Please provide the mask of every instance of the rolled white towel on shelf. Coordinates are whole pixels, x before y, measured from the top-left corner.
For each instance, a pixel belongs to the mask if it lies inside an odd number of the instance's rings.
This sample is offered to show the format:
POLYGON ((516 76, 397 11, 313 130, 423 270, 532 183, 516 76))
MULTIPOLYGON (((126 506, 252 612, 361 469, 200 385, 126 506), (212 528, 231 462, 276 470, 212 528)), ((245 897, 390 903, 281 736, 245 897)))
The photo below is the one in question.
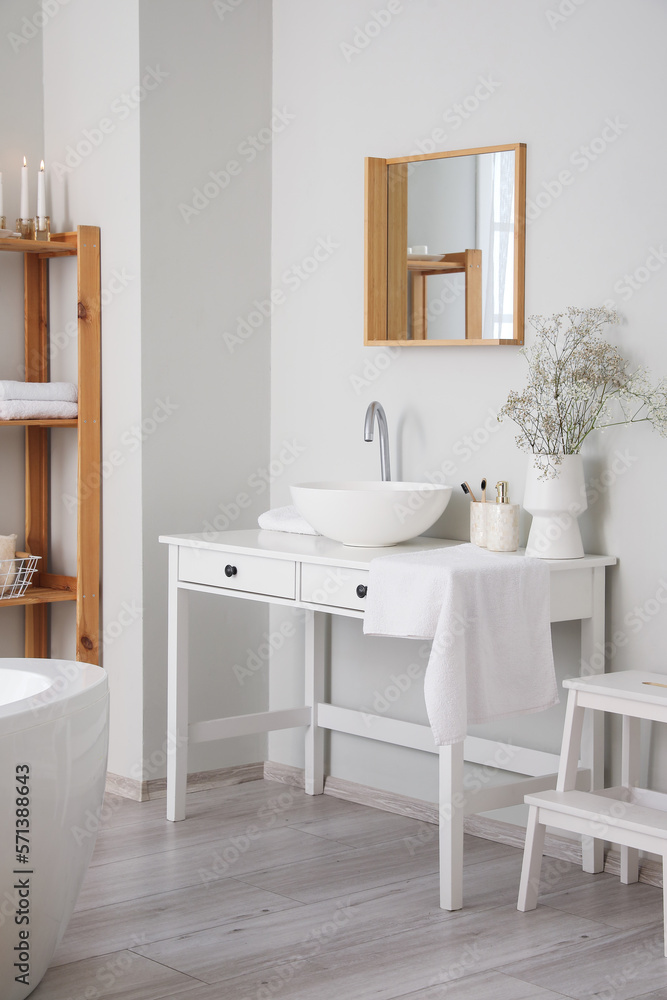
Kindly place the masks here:
POLYGON ((315 535, 320 535, 301 515, 295 506, 291 505, 270 510, 260 515, 258 519, 259 527, 266 530, 275 530, 302 534, 315 535))
POLYGON ((15 561, 17 534, 5 535, 7 536, 0 535, 0 598, 9 592, 14 582, 16 574, 16 565, 15 561))
POLYGON ((52 419, 72 419, 77 417, 78 411, 78 403, 59 400, 35 400, 11 399, 0 402, 0 420, 52 419))
POLYGON ((6 380, 0 380, 0 401, 13 400, 61 401, 76 403, 78 399, 78 393, 77 386, 71 383, 63 382, 26 382, 6 380))

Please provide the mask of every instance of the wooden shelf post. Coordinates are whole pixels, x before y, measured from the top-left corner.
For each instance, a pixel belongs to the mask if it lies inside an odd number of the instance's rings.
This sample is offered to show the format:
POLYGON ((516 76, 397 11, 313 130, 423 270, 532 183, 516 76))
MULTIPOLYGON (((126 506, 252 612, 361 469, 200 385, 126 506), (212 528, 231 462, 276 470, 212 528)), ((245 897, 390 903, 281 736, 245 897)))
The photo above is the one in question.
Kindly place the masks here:
POLYGON ((78 448, 77 587, 76 631, 77 635, 77 659, 99 664, 100 508, 101 467, 100 462, 100 439, 101 397, 99 376, 101 360, 100 329, 100 231, 98 227, 79 226, 78 234, 77 280, 79 419, 78 448))

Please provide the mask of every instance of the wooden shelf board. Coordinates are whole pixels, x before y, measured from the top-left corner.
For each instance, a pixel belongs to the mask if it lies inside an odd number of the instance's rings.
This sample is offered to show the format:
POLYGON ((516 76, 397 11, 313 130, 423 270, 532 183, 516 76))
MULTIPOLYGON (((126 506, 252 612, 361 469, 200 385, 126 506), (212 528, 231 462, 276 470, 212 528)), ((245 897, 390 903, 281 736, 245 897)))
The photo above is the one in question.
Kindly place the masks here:
POLYGON ((417 261, 408 258, 407 265, 409 271, 423 272, 434 274, 450 272, 465 272, 465 264, 457 262, 417 261))
POLYGON ((4 606, 9 606, 39 604, 66 601, 76 601, 76 591, 37 587, 28 587, 26 593, 21 597, 0 599, 0 608, 4 606))
POLYGON ((78 418, 66 419, 18 419, 4 420, 0 419, 0 426, 18 426, 51 427, 78 427, 78 418))
POLYGON ((54 240, 48 241, 25 240, 14 238, 0 238, 0 251, 6 251, 41 255, 45 257, 62 256, 77 256, 77 246, 63 241, 54 240))

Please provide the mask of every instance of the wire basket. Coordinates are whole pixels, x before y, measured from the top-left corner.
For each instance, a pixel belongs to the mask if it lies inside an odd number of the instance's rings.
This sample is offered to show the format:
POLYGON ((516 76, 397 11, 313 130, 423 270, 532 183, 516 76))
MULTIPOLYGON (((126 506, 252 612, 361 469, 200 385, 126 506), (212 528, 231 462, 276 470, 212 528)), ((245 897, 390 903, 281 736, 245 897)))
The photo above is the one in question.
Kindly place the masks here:
POLYGON ((15 558, 0 560, 0 600, 22 597, 31 583, 41 557, 17 551, 15 558))

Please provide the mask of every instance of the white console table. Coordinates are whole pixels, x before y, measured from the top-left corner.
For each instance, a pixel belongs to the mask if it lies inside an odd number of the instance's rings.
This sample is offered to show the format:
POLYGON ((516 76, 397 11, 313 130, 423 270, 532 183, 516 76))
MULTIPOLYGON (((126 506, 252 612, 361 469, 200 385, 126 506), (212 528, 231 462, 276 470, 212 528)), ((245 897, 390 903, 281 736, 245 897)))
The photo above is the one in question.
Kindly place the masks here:
MULTIPOLYGON (((348 547, 327 538, 253 529, 217 533, 161 536, 159 540, 169 546, 168 730, 167 818, 173 821, 184 819, 189 744, 296 727, 305 727, 305 790, 310 795, 324 792, 324 732, 328 729, 439 754, 440 906, 451 911, 462 907, 463 816, 523 802, 524 795, 555 787, 560 756, 472 737, 452 746, 436 747, 429 727, 336 706, 325 701, 325 620, 331 614, 363 619, 370 560, 381 555, 461 544, 453 541, 421 537, 391 548, 371 549, 348 547), (305 609, 304 703, 285 709, 190 723, 188 705, 187 603, 190 590, 305 609), (525 775, 525 779, 466 793, 463 784, 464 759, 525 775)), ((598 651, 604 649, 605 567, 616 563, 613 557, 585 555, 582 559, 551 561, 551 621, 581 620, 581 671, 587 675, 604 671, 598 651)), ((603 730, 600 717, 592 719, 582 741, 581 767, 590 772, 590 788, 603 786, 603 730)), ((602 841, 594 841, 584 849, 584 870, 594 872, 603 870, 602 841)))

